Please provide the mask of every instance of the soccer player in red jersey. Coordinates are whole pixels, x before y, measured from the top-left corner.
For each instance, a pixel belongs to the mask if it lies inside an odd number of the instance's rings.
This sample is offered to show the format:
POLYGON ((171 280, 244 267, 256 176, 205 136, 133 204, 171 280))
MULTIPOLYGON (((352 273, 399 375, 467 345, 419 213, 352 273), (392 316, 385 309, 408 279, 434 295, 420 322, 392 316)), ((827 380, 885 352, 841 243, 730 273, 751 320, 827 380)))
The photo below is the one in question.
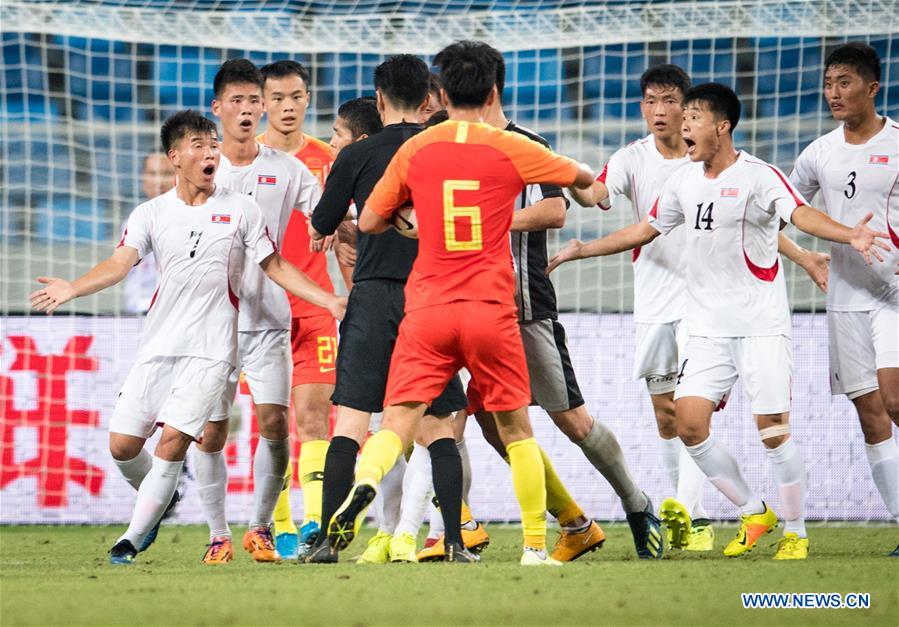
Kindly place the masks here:
MULTIPOLYGON (((320 528, 322 477, 329 433, 330 397, 334 390, 337 343, 337 328, 335 319, 325 310, 289 295, 291 310, 291 345, 293 360, 291 395, 301 449, 298 461, 300 481, 303 489, 304 519, 298 535, 291 512, 289 497, 293 467, 289 463, 285 477, 285 483, 274 512, 275 540, 279 555, 291 557, 316 538, 320 528)), ((263 67, 265 109, 268 120, 268 129, 256 138, 259 142, 296 156, 316 177, 323 188, 335 154, 327 143, 303 132, 303 125, 310 98, 308 69, 295 61, 279 60, 263 67)), ((306 216, 297 213, 291 219, 285 232, 282 254, 326 290, 333 291, 325 254, 311 251, 306 216)), ((341 267, 347 286, 351 286, 351 268, 341 267)))
MULTIPOLYGON (((391 362, 385 414, 381 430, 371 437, 363 449, 353 490, 329 522, 328 539, 333 549, 342 550, 352 540, 381 479, 412 440, 426 408, 459 369, 466 366, 482 393, 485 409, 493 411, 510 459, 514 488, 521 507, 525 544, 523 565, 559 565, 545 553, 546 503, 543 461, 528 420, 527 408, 532 396, 517 318, 509 234, 516 198, 526 184, 540 182, 587 187, 593 182, 591 170, 524 137, 488 126, 483 120, 497 96, 495 61, 473 42, 458 42, 443 50, 434 61, 441 67, 442 97, 451 119, 412 137, 399 149, 366 204, 359 223, 360 230, 374 233, 386 231, 395 212, 411 200, 416 207, 420 247, 406 289, 405 315, 391 362)), ((466 556, 465 548, 446 537, 447 561, 466 556)))

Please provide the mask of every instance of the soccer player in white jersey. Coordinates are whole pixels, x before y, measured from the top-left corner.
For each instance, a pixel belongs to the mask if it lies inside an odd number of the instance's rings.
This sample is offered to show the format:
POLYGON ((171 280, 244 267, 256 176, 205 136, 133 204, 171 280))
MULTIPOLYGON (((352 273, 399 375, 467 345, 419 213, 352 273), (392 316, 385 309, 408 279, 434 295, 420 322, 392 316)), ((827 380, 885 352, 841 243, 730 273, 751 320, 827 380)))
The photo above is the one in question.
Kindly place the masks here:
MULTIPOLYGON (((845 244, 835 243, 831 245, 832 268, 827 301, 831 382, 832 394, 845 394, 855 405, 865 440, 867 456, 874 482, 894 520, 899 524, 899 455, 891 424, 899 425, 899 278, 894 274, 899 257, 899 182, 899 123, 877 113, 874 102, 880 87, 881 65, 876 51, 864 43, 852 42, 835 49, 825 60, 824 94, 839 127, 810 144, 799 156, 789 179, 807 199, 821 191, 824 209, 836 220, 850 223, 873 211, 872 229, 890 232, 894 248, 885 255, 887 263, 868 266, 845 244)), ((890 555, 899 556, 899 547, 890 555)))
POLYGON ((113 564, 132 564, 139 550, 145 550, 155 536, 161 516, 171 502, 188 447, 203 434, 204 425, 211 411, 221 407, 221 399, 237 361, 238 299, 236 293, 246 269, 258 265, 269 279, 298 296, 325 307, 341 317, 346 302, 327 292, 279 256, 266 230, 259 207, 251 199, 215 184, 214 179, 220 156, 215 124, 193 111, 182 111, 167 119, 161 130, 162 145, 177 172, 177 188, 138 206, 129 218, 123 236, 113 255, 73 282, 51 277, 37 277, 46 287, 30 295, 33 308, 49 313, 75 297, 92 294, 120 282, 142 257, 154 252, 161 272, 160 282, 149 311, 136 361, 125 380, 110 422, 110 451, 123 476, 138 492, 131 523, 109 553, 113 564), (158 422, 165 425, 153 456, 143 446, 155 430, 158 422))
MULTIPOLYGON (((239 318, 239 364, 252 396, 259 427, 259 440, 253 460, 255 506, 242 544, 256 561, 265 562, 279 560, 270 529, 272 514, 282 487, 289 458, 289 414, 292 361, 290 338, 291 314, 287 295, 252 266, 245 272, 241 288, 243 303, 239 318)), ((321 193, 317 178, 299 161, 290 155, 256 142, 257 126, 263 112, 263 80, 261 72, 247 59, 234 59, 223 63, 214 80, 213 114, 221 119, 223 136, 221 163, 216 175, 217 184, 253 198, 261 208, 267 230, 276 247, 280 247, 289 219, 295 210, 311 212, 321 193)), ((195 456, 198 492, 210 529, 211 540, 204 557, 205 563, 225 563, 233 557, 231 534, 225 512, 227 469, 223 451, 228 435, 227 411, 222 411, 208 422, 195 456)), ((236 372, 223 399, 226 408, 233 400, 238 380, 236 372)))
MULTIPOLYGON (((780 224, 790 222, 805 233, 851 245, 868 259, 883 259, 877 249, 889 246, 876 238, 889 236, 867 228, 870 213, 851 229, 810 207, 777 168, 734 148, 732 134, 740 115, 740 101, 729 87, 712 83, 692 88, 685 96, 683 135, 691 162, 678 169, 668 180, 647 219, 587 244, 573 241, 550 262, 549 270, 568 260, 613 254, 648 244, 658 236, 684 224, 687 339, 675 390, 675 408, 678 433, 691 457, 713 484, 742 511, 741 529, 724 550, 725 555, 737 556, 752 550, 759 537, 777 527, 777 515, 750 489, 729 450, 710 434, 711 415, 739 377, 750 398, 759 433, 773 466, 786 525, 774 559, 805 559, 809 553, 804 521, 805 465, 789 433, 790 382, 792 365, 790 313, 783 274, 777 253, 780 224)), ((677 537, 690 536, 690 515, 672 498, 663 503, 662 515, 677 537)))
MULTIPOLYGON (((681 350, 685 334, 681 321, 687 303, 683 272, 684 228, 676 228, 668 236, 633 250, 634 276, 634 316, 637 335, 633 377, 645 380, 654 410, 660 440, 663 463, 678 494, 678 499, 690 513, 692 521, 690 538, 669 538, 669 543, 693 551, 710 551, 714 544, 714 532, 700 499, 706 478, 687 453, 677 435, 674 401, 674 393, 677 374, 679 346, 681 350)), ((690 87, 690 79, 681 67, 664 63, 649 69, 641 77, 641 112, 650 131, 649 135, 628 145, 614 153, 591 188, 587 190, 570 189, 573 199, 585 206, 599 205, 604 211, 610 209, 612 200, 622 195, 630 199, 635 224, 644 219, 670 176, 688 161, 686 144, 681 133, 683 120, 683 97, 690 87)), ((781 251, 808 271, 819 286, 826 282, 826 255, 805 251, 781 234, 781 251)))

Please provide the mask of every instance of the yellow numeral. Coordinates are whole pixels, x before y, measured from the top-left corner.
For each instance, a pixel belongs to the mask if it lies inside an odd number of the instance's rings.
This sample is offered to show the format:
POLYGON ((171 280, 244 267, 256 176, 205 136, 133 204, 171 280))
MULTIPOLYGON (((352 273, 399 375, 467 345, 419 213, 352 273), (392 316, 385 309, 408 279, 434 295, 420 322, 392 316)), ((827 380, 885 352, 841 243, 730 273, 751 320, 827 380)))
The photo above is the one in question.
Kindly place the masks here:
POLYGON ((444 205, 444 222, 446 249, 451 252, 458 251, 471 251, 483 249, 481 213, 479 206, 456 206, 454 202, 454 192, 459 191, 474 191, 479 189, 481 182, 474 180, 445 180, 443 185, 444 205), (456 236, 456 227, 458 218, 469 218, 471 227, 471 239, 467 241, 457 241, 456 236))
POLYGON ((337 350, 337 342, 336 338, 325 336, 317 336, 317 356, 319 364, 334 364, 337 350))

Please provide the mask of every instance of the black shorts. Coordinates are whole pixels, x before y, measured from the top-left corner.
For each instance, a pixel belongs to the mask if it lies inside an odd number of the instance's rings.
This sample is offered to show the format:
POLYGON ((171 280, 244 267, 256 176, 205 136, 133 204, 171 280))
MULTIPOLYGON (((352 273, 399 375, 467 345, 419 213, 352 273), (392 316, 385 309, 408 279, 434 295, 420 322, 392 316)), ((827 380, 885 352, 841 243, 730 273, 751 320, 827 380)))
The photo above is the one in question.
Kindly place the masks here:
POLYGON ((534 404, 541 406, 544 410, 554 412, 570 410, 585 404, 576 377, 567 346, 564 327, 556 320, 546 319, 521 322, 520 327, 529 373, 534 404))
MULTIPOLYGON (((355 283, 350 293, 344 319, 340 324, 335 390, 331 398, 333 403, 361 411, 373 413, 382 411, 390 363, 400 324, 404 314, 404 282, 384 279, 371 279, 355 283)), ((457 374, 428 409, 428 414, 440 416, 450 414, 466 407, 467 401, 461 381, 457 374)))

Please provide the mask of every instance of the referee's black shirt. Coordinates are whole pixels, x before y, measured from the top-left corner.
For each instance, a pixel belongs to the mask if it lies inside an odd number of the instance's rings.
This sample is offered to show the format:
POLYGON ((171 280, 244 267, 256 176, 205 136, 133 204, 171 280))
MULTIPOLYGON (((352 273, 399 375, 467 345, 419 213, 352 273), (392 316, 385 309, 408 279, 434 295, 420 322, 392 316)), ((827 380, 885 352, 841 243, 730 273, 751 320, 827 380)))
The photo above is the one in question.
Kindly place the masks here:
MULTIPOLYGON (((326 235, 333 234, 346 215, 351 202, 355 202, 360 215, 371 192, 384 173, 391 159, 405 141, 423 129, 421 125, 405 122, 385 126, 381 131, 363 140, 352 144, 341 150, 328 175, 322 196, 311 217, 311 223, 317 232, 326 235)), ((357 232, 357 256, 353 276, 353 282, 377 279, 407 280, 418 251, 418 241, 404 237, 392 228, 381 234, 375 235, 357 232)))

